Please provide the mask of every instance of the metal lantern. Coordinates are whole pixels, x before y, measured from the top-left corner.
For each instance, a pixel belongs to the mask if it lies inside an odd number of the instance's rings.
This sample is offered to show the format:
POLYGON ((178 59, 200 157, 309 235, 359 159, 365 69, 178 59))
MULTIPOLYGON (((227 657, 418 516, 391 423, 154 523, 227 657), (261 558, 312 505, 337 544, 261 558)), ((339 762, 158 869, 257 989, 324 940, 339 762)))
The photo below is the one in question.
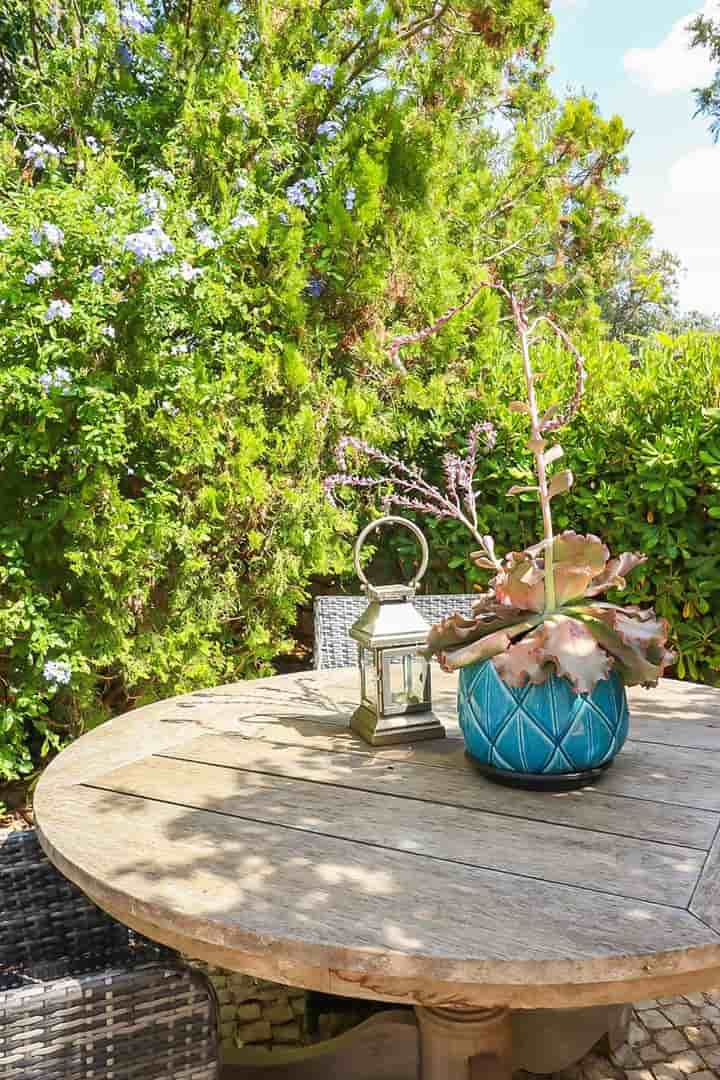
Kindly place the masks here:
POLYGON ((351 718, 351 727, 372 745, 383 745, 444 736, 445 730, 432 711, 430 661, 418 653, 426 642, 430 626, 413 604, 412 599, 428 565, 428 547, 424 535, 415 524, 399 516, 387 516, 374 521, 362 531, 357 540, 354 552, 355 569, 369 599, 369 606, 351 628, 349 634, 358 644, 361 691, 361 703, 351 718), (360 550, 369 532, 389 524, 396 524, 409 529, 420 543, 422 554, 420 569, 409 584, 374 586, 367 579, 360 564, 360 550))

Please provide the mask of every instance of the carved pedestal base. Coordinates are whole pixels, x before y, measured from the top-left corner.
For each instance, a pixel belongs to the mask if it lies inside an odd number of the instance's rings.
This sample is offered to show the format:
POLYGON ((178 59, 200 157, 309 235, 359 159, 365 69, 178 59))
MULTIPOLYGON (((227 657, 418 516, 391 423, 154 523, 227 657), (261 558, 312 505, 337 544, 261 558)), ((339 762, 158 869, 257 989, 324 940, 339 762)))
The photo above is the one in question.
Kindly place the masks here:
POLYGON ((631 1007, 618 1005, 562 1010, 539 1010, 511 1012, 507 1009, 416 1008, 420 1039, 420 1080, 510 1080, 513 1068, 547 1074, 559 1071, 575 1063, 602 1040, 606 1052, 617 1048, 625 1040, 631 1007))
POLYGON ((512 1028, 510 1011, 506 1008, 484 1009, 424 1008, 416 1007, 420 1036, 420 1075, 423 1080, 510 1080, 512 1073, 512 1028))
POLYGON ((625 1041, 631 1012, 630 1006, 614 1005, 562 1010, 534 1010, 512 1012, 513 1051, 513 1068, 535 1073, 546 1074, 558 1072, 576 1063, 595 1046, 603 1053, 614 1051, 625 1041))

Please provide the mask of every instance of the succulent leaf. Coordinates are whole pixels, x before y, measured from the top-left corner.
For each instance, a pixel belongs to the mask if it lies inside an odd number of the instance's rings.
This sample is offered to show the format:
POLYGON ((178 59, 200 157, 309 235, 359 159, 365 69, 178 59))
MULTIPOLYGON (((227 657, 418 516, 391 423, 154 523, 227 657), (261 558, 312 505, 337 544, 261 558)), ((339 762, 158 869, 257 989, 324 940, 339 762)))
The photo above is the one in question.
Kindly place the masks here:
POLYGON ((488 558, 483 551, 477 551, 470 553, 471 560, 479 567, 485 569, 495 569, 496 567, 495 563, 488 558))
POLYGON ((554 541, 553 548, 554 560, 556 564, 565 563, 579 567, 585 567, 592 572, 593 577, 603 571, 610 556, 609 550, 600 539, 592 534, 584 535, 578 534, 571 530, 567 530, 557 536, 554 541))
POLYGON ((574 477, 571 470, 567 469, 559 472, 553 476, 550 482, 548 490, 548 494, 551 499, 557 495, 565 493, 570 490, 574 481, 574 477))
POLYGON ((506 558, 507 567, 500 570, 492 582, 497 599, 500 604, 538 612, 543 610, 545 600, 544 577, 544 570, 538 562, 522 553, 512 552, 506 558))
POLYGON ((458 613, 445 618, 431 628, 424 651, 428 655, 444 652, 450 648, 462 646, 468 642, 479 640, 508 627, 513 628, 533 617, 533 613, 520 609, 503 607, 495 604, 493 608, 477 612, 473 618, 468 619, 458 613))
POLYGON ((592 579, 591 571, 584 567, 577 567, 568 563, 559 563, 554 568, 554 573, 557 605, 561 606, 580 599, 586 594, 588 586, 592 579))
POLYGON ((508 686, 518 688, 524 686, 528 681, 536 685, 543 683, 547 679, 548 674, 539 631, 535 630, 520 641, 511 645, 507 651, 493 658, 493 663, 499 675, 508 686))
POLYGON ((564 452, 562 446, 555 444, 543 455, 543 461, 546 467, 547 466, 562 457, 564 452))
POLYGON ((499 654, 507 652, 511 646, 512 639, 525 633, 535 625, 537 620, 520 623, 502 630, 497 630, 473 641, 468 642, 454 649, 441 651, 438 655, 438 659, 444 670, 451 671, 474 662, 491 658, 499 654))
POLYGON ((596 596, 611 588, 624 588, 626 584, 625 576, 636 566, 645 562, 647 558, 644 554, 626 552, 610 560, 601 575, 594 579, 591 586, 585 591, 587 596, 596 596))
POLYGON ((583 623, 573 618, 562 615, 556 615, 546 621, 543 626, 544 635, 543 652, 547 660, 554 664, 558 675, 566 677, 576 691, 580 693, 590 693, 598 681, 608 678, 614 659, 599 647, 594 637, 583 623))

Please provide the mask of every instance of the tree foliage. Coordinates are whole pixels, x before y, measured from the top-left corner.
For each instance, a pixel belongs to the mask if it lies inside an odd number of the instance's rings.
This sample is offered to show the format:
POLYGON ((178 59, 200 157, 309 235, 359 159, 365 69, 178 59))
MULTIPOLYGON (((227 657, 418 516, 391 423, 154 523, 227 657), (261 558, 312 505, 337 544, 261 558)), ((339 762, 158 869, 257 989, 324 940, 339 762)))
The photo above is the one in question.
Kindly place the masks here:
POLYGON ((696 89, 697 112, 708 117, 711 133, 716 141, 720 136, 720 11, 717 17, 705 14, 698 15, 690 24, 690 30, 692 34, 692 46, 700 48, 706 51, 711 61, 718 66, 710 85, 696 89))

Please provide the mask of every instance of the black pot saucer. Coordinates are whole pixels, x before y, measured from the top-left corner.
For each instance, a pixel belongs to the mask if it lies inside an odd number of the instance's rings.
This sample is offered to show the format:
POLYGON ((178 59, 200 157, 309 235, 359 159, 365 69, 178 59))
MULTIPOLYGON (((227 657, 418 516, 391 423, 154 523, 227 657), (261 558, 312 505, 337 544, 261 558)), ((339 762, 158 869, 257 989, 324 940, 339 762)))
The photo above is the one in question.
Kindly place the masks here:
POLYGON ((612 764, 612 759, 598 767, 571 773, 533 774, 501 769, 479 761, 467 750, 466 755, 476 770, 492 782, 521 789, 554 793, 569 791, 588 786, 598 780, 612 764))

